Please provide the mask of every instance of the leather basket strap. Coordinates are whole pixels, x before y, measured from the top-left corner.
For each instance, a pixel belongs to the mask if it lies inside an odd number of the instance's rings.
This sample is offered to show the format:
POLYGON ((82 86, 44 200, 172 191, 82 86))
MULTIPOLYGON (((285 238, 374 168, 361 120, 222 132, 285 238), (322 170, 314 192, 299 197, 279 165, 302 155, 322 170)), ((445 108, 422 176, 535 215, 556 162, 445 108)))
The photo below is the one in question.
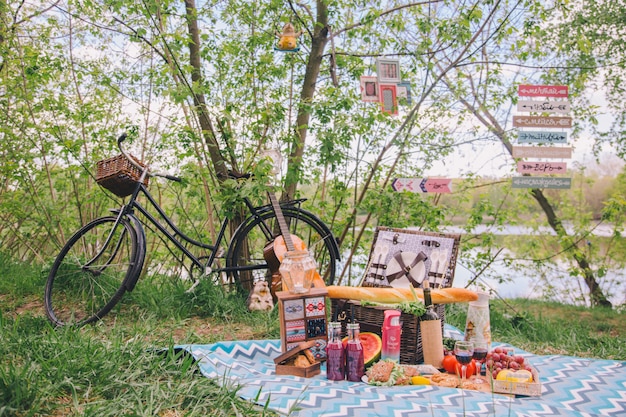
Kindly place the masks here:
POLYGON ((394 258, 398 263, 401 268, 401 270, 393 274, 387 276, 388 281, 390 282, 403 276, 406 276, 414 287, 418 287, 419 283, 410 275, 410 271, 421 261, 424 261, 428 258, 424 252, 420 251, 419 255, 416 255, 409 265, 405 265, 404 261, 402 257, 402 252, 397 253, 394 258))

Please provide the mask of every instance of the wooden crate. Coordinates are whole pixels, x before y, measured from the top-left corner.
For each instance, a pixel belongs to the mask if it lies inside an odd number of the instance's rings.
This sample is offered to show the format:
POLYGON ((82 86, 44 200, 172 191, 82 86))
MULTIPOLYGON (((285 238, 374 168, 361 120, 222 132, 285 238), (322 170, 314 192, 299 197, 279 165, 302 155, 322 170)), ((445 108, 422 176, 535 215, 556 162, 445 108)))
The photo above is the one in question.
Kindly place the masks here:
POLYGON ((310 341, 308 342, 303 342, 299 344, 294 348, 280 355, 274 359, 276 375, 293 375, 308 378, 316 375, 321 374, 320 361, 316 361, 316 362, 307 367, 298 367, 292 364, 292 362, 296 356, 305 350, 310 349, 315 345, 315 341, 310 341))
POLYGON ((493 391, 497 393, 506 394, 526 396, 541 396, 541 392, 542 390, 538 372, 534 367, 531 367, 531 372, 533 376, 533 382, 515 382, 509 381, 493 380, 493 391))

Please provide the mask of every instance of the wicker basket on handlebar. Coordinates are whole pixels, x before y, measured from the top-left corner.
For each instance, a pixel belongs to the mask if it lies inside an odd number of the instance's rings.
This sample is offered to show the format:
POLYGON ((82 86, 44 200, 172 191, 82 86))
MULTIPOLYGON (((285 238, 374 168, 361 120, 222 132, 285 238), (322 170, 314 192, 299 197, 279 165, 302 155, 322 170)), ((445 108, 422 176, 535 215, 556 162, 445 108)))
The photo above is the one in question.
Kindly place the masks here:
MULTIPOLYGON (((141 170, 132 165, 124 155, 121 154, 114 157, 103 160, 97 162, 97 166, 96 179, 97 183, 120 197, 124 197, 132 194, 141 176, 141 170)), ((144 167, 145 165, 135 158, 131 156, 140 166, 144 167)), ((147 175, 143 182, 147 187, 149 178, 147 175)))

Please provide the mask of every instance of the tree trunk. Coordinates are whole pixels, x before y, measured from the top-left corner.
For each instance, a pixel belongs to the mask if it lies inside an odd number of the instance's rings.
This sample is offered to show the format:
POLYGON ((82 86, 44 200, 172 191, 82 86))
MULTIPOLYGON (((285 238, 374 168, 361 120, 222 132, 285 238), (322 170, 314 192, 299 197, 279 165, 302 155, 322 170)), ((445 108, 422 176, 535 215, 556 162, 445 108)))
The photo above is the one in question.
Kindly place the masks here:
POLYGON ((310 111, 308 107, 314 96, 322 62, 325 47, 328 41, 328 8, 323 0, 316 1, 317 9, 317 16, 314 31, 312 37, 312 42, 301 92, 295 127, 297 135, 297 141, 293 144, 288 157, 288 170, 285 187, 281 199, 283 201, 289 200, 295 196, 301 173, 301 167, 310 117, 310 111))
POLYGON ((192 72, 191 76, 192 80, 192 93, 194 105, 203 136, 208 148, 212 163, 218 180, 226 179, 228 171, 225 160, 222 156, 207 108, 204 94, 197 90, 203 83, 203 77, 201 67, 200 42, 200 35, 197 20, 197 12, 195 4, 195 0, 185 0, 188 29, 190 37, 189 47, 192 72))
POLYGON ((531 194, 539 204, 546 215, 548 222, 559 238, 563 247, 576 261, 582 272, 583 278, 590 291, 590 297, 592 306, 599 306, 612 308, 612 304, 604 295, 596 280, 593 272, 590 267, 589 262, 584 252, 580 250, 576 243, 568 235, 560 220, 556 215, 551 205, 543 193, 541 189, 532 189, 531 194))
MULTIPOLYGON (((204 94, 198 90, 204 83, 201 67, 200 40, 200 34, 197 22, 197 10, 195 4, 195 0, 185 0, 188 28, 190 39, 189 45, 190 57, 190 62, 192 69, 192 83, 191 90, 195 109, 205 142, 206 142, 215 173, 219 182, 228 178, 228 169, 225 158, 222 155, 212 122, 206 106, 206 100, 204 94)), ((229 222, 229 229, 232 234, 245 217, 241 211, 237 211, 234 218, 229 222)), ((252 289, 253 283, 249 280, 245 280, 247 281, 236 283, 241 285, 241 289, 247 293, 252 289)))

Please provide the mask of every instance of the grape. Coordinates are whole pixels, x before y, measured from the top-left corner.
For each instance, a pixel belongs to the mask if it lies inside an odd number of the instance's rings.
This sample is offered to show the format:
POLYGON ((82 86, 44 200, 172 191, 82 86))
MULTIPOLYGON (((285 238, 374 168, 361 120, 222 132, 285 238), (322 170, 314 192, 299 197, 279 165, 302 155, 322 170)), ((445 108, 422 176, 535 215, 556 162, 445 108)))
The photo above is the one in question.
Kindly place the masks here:
POLYGON ((511 361, 509 364, 509 368, 515 370, 516 370, 520 369, 520 365, 519 363, 515 361, 511 361))
POLYGON ((517 363, 521 365, 524 364, 525 359, 524 358, 524 357, 520 355, 517 355, 513 356, 513 358, 517 363))
POLYGON ((501 355, 497 353, 493 353, 492 356, 493 361, 498 362, 500 361, 501 357, 501 355))
POLYGON ((499 371, 495 370, 494 371, 493 369, 492 374, 493 379, 496 379, 499 371))
POLYGON ((494 353, 498 353, 499 354, 503 352, 503 349, 499 347, 496 347, 493 351, 494 353))

